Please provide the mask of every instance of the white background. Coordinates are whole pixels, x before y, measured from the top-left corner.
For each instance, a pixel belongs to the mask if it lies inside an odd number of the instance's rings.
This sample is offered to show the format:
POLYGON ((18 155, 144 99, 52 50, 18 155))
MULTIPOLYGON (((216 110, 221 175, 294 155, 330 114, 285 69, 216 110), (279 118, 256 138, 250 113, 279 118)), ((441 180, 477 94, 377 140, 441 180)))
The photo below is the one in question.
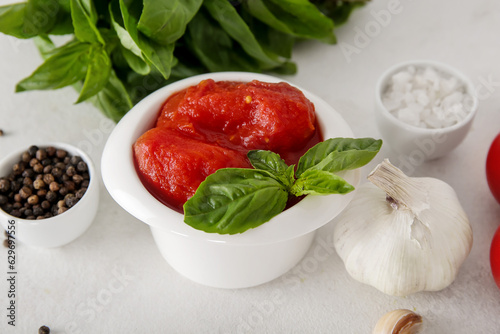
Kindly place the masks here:
MULTIPOLYGON (((358 137, 380 137, 373 118, 375 81, 384 70, 397 62, 422 58, 442 61, 463 71, 480 90, 482 97, 479 111, 469 135, 459 147, 444 158, 416 166, 412 175, 440 178, 454 187, 473 227, 474 245, 454 283, 443 291, 418 293, 407 297, 390 297, 350 278, 335 251, 320 258, 314 255, 333 248, 324 245, 330 242, 333 222, 319 230, 316 241, 302 262, 284 276, 261 286, 239 290, 213 289, 193 283, 179 275, 163 260, 155 245, 148 227, 122 210, 102 188, 102 199, 96 220, 87 232, 73 243, 59 249, 41 250, 18 244, 17 318, 15 330, 7 325, 7 286, 4 274, 0 274, 0 333, 34 333, 45 323, 56 333, 369 333, 381 315, 393 309, 409 308, 423 315, 426 326, 424 333, 500 333, 500 291, 492 280, 489 262, 489 247, 494 232, 500 223, 500 207, 491 196, 485 180, 485 159, 490 143, 500 130, 500 2, 493 0, 459 1, 449 0, 401 0, 396 14, 378 23, 376 13, 387 9, 388 1, 376 0, 363 9, 356 11, 347 24, 335 31, 341 44, 327 45, 316 42, 298 44, 292 59, 298 63, 298 74, 284 78, 326 100, 345 118, 358 137), (349 55, 344 52, 347 43, 358 51, 349 55), (362 40, 359 32, 371 29, 369 38, 362 40)), ((0 34, 0 127, 6 134, 0 138, 0 158, 16 148, 47 141, 61 141, 79 146, 87 151, 98 166, 104 144, 113 126, 90 104, 73 105, 78 95, 70 88, 55 91, 14 93, 15 84, 28 75, 42 62, 31 41, 22 41, 0 34)), ((387 142, 383 149, 372 164, 362 169, 365 176, 376 163, 386 157, 398 166, 404 158, 392 152, 387 142)), ((7 249, 0 248, 0 270, 6 273, 7 249)))

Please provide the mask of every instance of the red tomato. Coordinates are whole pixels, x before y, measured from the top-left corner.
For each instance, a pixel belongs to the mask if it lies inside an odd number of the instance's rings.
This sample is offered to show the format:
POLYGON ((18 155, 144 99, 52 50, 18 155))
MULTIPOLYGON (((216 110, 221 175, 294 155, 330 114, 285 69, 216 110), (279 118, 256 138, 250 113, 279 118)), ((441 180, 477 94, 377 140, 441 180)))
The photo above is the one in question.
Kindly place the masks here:
POLYGON ((486 162, 486 175, 488 184, 493 195, 500 204, 500 133, 493 141, 489 150, 486 162))
POLYGON ((251 168, 250 164, 246 157, 246 153, 218 146, 214 144, 202 142, 180 134, 178 131, 166 128, 153 128, 142 135, 133 146, 139 176, 148 189, 156 198, 177 211, 182 212, 182 206, 189 198, 193 196, 200 183, 209 175, 219 169, 228 167, 251 168))
POLYGON ((490 261, 492 273, 496 283, 499 288, 500 288, 500 227, 499 227, 496 232, 493 238, 490 250, 490 261))

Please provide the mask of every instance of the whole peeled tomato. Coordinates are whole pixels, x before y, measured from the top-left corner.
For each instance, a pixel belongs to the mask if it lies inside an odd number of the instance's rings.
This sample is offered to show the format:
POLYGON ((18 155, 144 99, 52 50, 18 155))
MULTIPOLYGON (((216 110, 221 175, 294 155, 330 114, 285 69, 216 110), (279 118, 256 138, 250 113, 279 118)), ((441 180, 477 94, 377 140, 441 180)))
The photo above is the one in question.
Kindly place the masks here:
POLYGON ((499 227, 496 232, 494 236, 491 244, 490 253, 490 261, 492 273, 496 283, 499 288, 500 288, 500 227, 499 227))
POLYGON ((491 191, 496 200, 500 203, 500 135, 499 133, 492 143, 489 150, 486 162, 486 175, 488 184, 491 191))

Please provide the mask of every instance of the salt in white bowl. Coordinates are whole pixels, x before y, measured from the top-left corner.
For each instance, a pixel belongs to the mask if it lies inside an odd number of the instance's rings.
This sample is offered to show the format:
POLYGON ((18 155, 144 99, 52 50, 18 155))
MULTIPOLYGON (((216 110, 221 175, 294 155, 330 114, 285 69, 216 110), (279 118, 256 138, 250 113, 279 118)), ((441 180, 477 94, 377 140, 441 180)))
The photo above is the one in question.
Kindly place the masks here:
POLYGON ((462 72, 448 65, 438 62, 430 60, 413 60, 397 64, 384 71, 377 82, 375 90, 375 116, 377 125, 385 143, 398 153, 414 162, 416 165, 426 161, 443 157, 457 147, 465 138, 471 126, 477 111, 478 105, 478 101, 473 84, 462 72), (392 76, 400 71, 408 68, 410 66, 417 68, 428 67, 445 74, 455 77, 464 85, 466 93, 472 98, 470 105, 467 105, 467 114, 462 120, 455 124, 444 128, 425 128, 412 125, 404 122, 389 112, 382 100, 382 97, 392 76))

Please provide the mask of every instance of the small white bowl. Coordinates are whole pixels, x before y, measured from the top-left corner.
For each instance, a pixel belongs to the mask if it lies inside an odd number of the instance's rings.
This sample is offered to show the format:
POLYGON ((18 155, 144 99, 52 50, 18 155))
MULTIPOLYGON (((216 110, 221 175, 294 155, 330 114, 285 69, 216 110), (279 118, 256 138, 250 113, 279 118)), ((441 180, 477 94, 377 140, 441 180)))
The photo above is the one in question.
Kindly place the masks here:
MULTIPOLYGON (((196 230, 183 222, 183 215, 167 207, 152 196, 140 181, 134 165, 132 145, 142 134, 152 127, 164 102, 171 94, 210 78, 216 81, 226 80, 247 82, 253 80, 272 82, 279 82, 284 80, 267 75, 239 72, 221 72, 191 77, 166 86, 153 93, 134 106, 117 125, 107 141, 102 158, 102 176, 106 187, 115 201, 131 214, 150 226, 155 241, 162 255, 173 268, 183 275, 194 281, 204 285, 221 288, 242 288, 262 284, 280 276, 297 264, 309 249, 317 229, 330 221, 343 210, 352 198, 353 194, 308 197, 263 225, 236 235, 222 235, 196 230)), ((301 89, 305 95, 314 103, 321 130, 324 138, 337 137, 353 137, 353 133, 342 117, 325 102, 317 97, 301 89)), ((354 187, 359 183, 360 175, 359 171, 349 171, 344 176, 354 187)))
POLYGON ((478 106, 478 99, 473 84, 466 76, 456 69, 445 64, 430 60, 415 60, 413 61, 408 61, 394 65, 383 73, 376 84, 375 97, 375 112, 377 125, 385 142, 395 151, 400 154, 410 158, 413 162, 418 163, 442 157, 447 154, 459 145, 465 138, 470 128, 476 113, 478 106), (430 67, 437 71, 455 77, 464 84, 466 91, 472 98, 472 105, 467 107, 469 112, 466 117, 458 123, 451 126, 439 129, 424 128, 411 125, 400 120, 389 112, 384 105, 382 101, 382 96, 386 89, 389 81, 394 74, 401 70, 405 69, 410 66, 418 67, 430 67))
MULTIPOLYGON (((90 176, 90 181, 87 190, 82 198, 72 207, 63 213, 52 217, 38 220, 30 220, 18 218, 8 214, 0 209, 0 221, 3 228, 8 231, 15 231, 14 237, 19 241, 30 246, 42 248, 53 248, 62 246, 71 242, 79 237, 86 231, 93 221, 97 212, 99 200, 99 182, 96 176, 94 164, 88 155, 80 149, 65 143, 54 142, 50 143, 36 144, 40 148, 45 148, 51 146, 65 150, 73 156, 78 155, 86 162, 90 176)), ((14 151, 4 158, 0 163, 0 177, 8 176, 14 164, 20 161, 21 154, 29 148, 25 148, 14 151)))

